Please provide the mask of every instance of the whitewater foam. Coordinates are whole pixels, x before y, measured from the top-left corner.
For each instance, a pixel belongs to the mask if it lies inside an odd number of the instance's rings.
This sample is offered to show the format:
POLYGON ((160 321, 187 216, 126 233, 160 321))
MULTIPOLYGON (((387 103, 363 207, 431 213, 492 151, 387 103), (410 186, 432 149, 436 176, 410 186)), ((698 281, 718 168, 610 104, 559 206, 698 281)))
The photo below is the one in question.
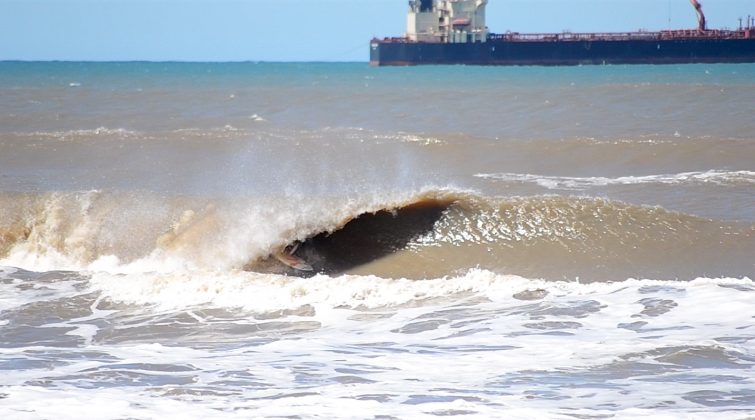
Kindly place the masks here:
POLYGON ((77 141, 85 139, 99 138, 138 139, 142 139, 149 138, 146 133, 122 128, 112 128, 102 126, 92 129, 57 130, 51 131, 18 132, 10 133, 10 136, 28 139, 37 139, 67 141, 77 141))
POLYGON ((566 177, 511 173, 479 174, 474 175, 481 178, 507 182, 533 183, 545 188, 553 190, 586 190, 590 188, 618 185, 665 184, 669 185, 710 184, 723 186, 728 185, 755 185, 755 171, 734 171, 710 170, 702 172, 688 172, 676 174, 637 176, 625 176, 612 178, 606 177, 566 177))
POLYGON ((402 306, 413 302, 443 302, 467 295, 484 297, 493 301, 511 301, 513 296, 531 291, 541 291, 544 296, 561 297, 568 295, 613 294, 625 288, 638 289, 644 287, 676 287, 695 288, 710 284, 732 286, 752 287, 751 279, 714 279, 700 278, 687 282, 631 279, 614 283, 586 283, 526 279, 520 276, 496 274, 487 270, 473 269, 461 276, 421 280, 403 279, 389 279, 372 276, 345 275, 336 277, 320 275, 309 278, 247 272, 219 273, 215 272, 114 274, 100 272, 91 274, 90 286, 112 300, 135 305, 156 305, 167 310, 203 305, 236 308, 263 312, 281 309, 293 309, 308 305, 326 308, 372 308, 402 306))
MULTIPOLYGON (((0 413, 6 417, 22 406, 30 418, 51 416, 48 406, 55 403, 59 418, 87 417, 86 406, 100 418, 138 417, 142 413, 169 413, 179 416, 203 413, 212 418, 303 416, 343 417, 346 405, 357 415, 416 416, 443 415, 572 418, 574 414, 625 417, 663 413, 692 419, 715 408, 720 418, 734 418, 755 404, 747 393, 755 384, 748 372, 754 363, 748 343, 755 283, 749 279, 697 279, 690 282, 633 279, 612 283, 546 282, 473 269, 462 276, 420 281, 359 276, 299 278, 251 273, 196 273, 187 275, 88 273, 87 286, 71 297, 69 289, 58 289, 33 301, 54 306, 63 299, 81 300, 91 310, 49 323, 29 306, 19 305, 4 314, 26 319, 28 335, 42 334, 70 345, 62 348, 28 345, 0 348, 0 364, 27 359, 28 366, 9 371, 2 381, 3 404, 0 413), (52 367, 41 367, 49 360, 57 360, 52 367), (32 404, 41 397, 49 404, 32 404)), ((4 275, 21 279, 28 275, 18 271, 4 275)), ((63 284, 81 281, 81 277, 53 282, 63 284)))

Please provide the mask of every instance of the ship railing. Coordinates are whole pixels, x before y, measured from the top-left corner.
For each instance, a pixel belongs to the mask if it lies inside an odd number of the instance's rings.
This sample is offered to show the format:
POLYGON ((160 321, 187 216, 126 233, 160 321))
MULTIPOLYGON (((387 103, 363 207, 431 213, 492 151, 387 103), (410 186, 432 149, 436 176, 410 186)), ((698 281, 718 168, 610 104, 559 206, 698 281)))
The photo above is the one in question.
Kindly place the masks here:
POLYGON ((688 30, 668 30, 659 32, 661 36, 661 39, 697 38, 702 39, 743 39, 748 38, 747 31, 745 30, 728 30, 724 29, 716 30, 709 30, 701 31, 694 29, 688 30))
MULTIPOLYGON (((681 30, 666 30, 654 32, 649 31, 606 33, 574 33, 570 32, 558 33, 527 33, 509 32, 502 34, 489 33, 487 41, 539 42, 612 41, 639 40, 709 39, 745 39, 753 37, 753 31, 749 29, 734 30, 722 29, 700 31, 696 29, 683 29, 681 30)), ((374 38, 372 42, 395 43, 421 43, 425 41, 414 41, 406 37, 388 37, 381 39, 374 38)))
POLYGON ((734 39, 747 37, 746 31, 742 30, 735 31, 729 30, 713 30, 699 31, 695 29, 689 30, 670 30, 654 32, 645 31, 618 33, 574 33, 570 32, 558 33, 528 33, 524 34, 515 32, 510 32, 502 34, 488 34, 488 41, 541 42, 587 41, 610 41, 643 40, 688 39, 692 38, 699 39, 734 39))
POLYGON ((583 41, 612 40, 656 39, 658 39, 658 34, 653 32, 604 33, 576 33, 566 32, 564 33, 531 33, 523 34, 517 33, 495 34, 490 34, 488 39, 493 41, 542 42, 583 41))

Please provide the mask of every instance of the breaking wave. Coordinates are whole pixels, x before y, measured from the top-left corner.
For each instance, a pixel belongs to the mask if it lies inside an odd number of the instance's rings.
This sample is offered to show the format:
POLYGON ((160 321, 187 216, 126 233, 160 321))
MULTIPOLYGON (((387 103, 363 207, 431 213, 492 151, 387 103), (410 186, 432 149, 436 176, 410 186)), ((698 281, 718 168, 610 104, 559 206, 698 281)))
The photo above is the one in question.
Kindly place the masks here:
POLYGON ((36 270, 87 270, 109 272, 246 271, 304 275, 269 257, 277 250, 294 243, 301 244, 295 254, 309 262, 317 273, 332 275, 347 273, 396 278, 440 278, 478 268, 498 273, 557 280, 579 278, 586 281, 622 280, 628 278, 689 279, 701 276, 752 276, 755 268, 748 255, 755 246, 755 226, 700 218, 655 207, 636 206, 604 199, 549 196, 494 198, 457 190, 435 189, 411 194, 375 194, 356 197, 301 198, 285 197, 218 199, 189 196, 165 196, 148 192, 114 193, 95 191, 39 194, 29 193, 4 193, 0 198, 0 264, 36 270))

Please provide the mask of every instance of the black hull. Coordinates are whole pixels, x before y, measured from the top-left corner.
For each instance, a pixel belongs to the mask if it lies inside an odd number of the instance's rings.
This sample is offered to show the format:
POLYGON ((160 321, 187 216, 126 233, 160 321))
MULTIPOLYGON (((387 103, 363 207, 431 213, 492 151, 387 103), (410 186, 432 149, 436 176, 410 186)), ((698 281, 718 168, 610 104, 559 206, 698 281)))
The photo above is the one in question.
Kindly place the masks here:
POLYGON ((708 63, 755 63, 755 38, 747 39, 689 39, 657 40, 605 40, 583 41, 521 41, 493 40, 483 43, 422 43, 373 40, 370 49, 370 64, 378 66, 415 65, 452 65, 456 64, 479 65, 570 65, 593 64, 665 64, 708 63))

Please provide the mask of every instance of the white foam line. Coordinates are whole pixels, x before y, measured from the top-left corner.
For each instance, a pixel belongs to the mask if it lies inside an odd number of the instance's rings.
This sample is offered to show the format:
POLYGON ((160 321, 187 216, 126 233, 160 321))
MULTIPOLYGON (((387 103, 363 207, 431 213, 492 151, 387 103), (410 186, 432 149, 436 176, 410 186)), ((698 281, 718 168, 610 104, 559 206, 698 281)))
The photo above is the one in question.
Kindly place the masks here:
POLYGON ((403 304, 419 300, 450 297, 464 293, 474 293, 495 300, 510 300, 512 295, 522 291, 536 289, 546 290, 551 296, 609 294, 626 287, 659 286, 677 286, 694 287, 711 284, 752 285, 751 279, 712 279, 702 278, 687 282, 630 279, 622 282, 581 284, 573 282, 551 282, 508 275, 502 275, 484 270, 474 269, 459 277, 423 280, 385 279, 373 276, 346 275, 334 278, 322 275, 307 279, 277 275, 242 272, 222 273, 201 272, 164 274, 146 273, 119 275, 96 273, 91 276, 90 288, 113 300, 138 305, 155 305, 163 309, 185 308, 208 304, 223 307, 238 307, 258 311, 269 311, 298 308, 304 305, 312 305, 321 310, 343 307, 360 307, 372 308, 403 304))
POLYGON ((73 137, 88 136, 104 136, 117 135, 125 137, 137 136, 143 134, 139 132, 120 128, 97 127, 93 129, 82 129, 63 131, 46 131, 24 132, 16 132, 12 134, 21 137, 46 137, 60 139, 65 139, 73 137))
POLYGON ((710 170, 703 172, 688 172, 676 174, 663 174, 659 175, 610 177, 568 177, 510 173, 476 174, 474 177, 509 182, 534 183, 544 188, 553 189, 583 190, 594 187, 617 185, 662 184, 670 185, 688 183, 723 185, 740 184, 755 184, 755 171, 732 171, 710 170))

